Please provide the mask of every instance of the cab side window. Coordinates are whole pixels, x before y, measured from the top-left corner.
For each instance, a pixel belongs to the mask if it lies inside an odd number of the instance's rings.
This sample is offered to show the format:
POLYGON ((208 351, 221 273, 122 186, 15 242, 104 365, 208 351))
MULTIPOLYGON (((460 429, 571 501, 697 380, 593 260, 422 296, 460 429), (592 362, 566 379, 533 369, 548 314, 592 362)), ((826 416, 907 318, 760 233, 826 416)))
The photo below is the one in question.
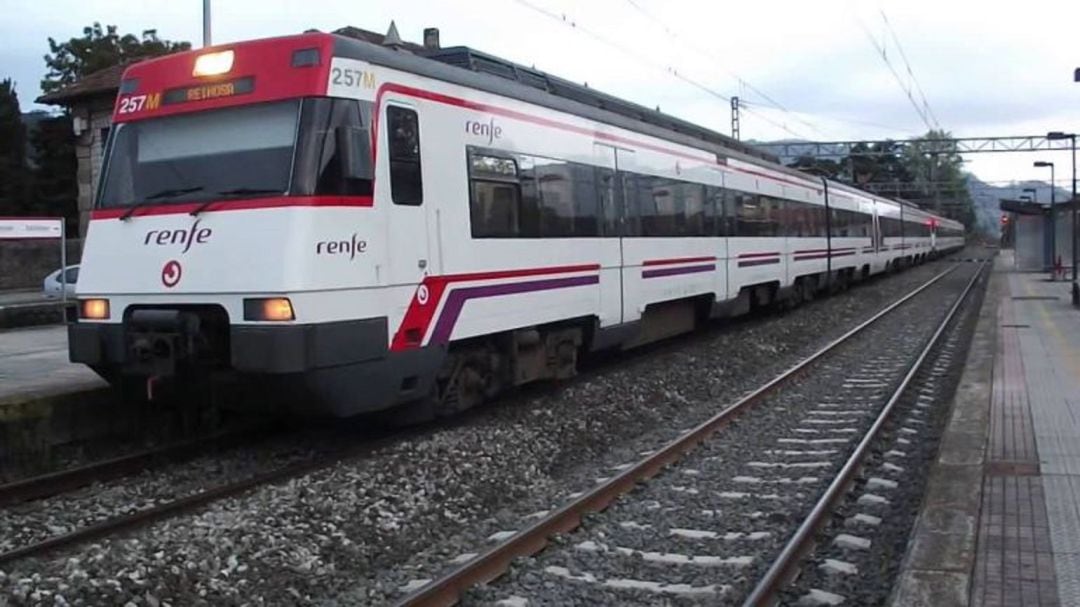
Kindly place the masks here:
POLYGON ((420 136, 417 113, 411 109, 395 106, 387 106, 387 130, 389 142, 390 179, 392 200, 395 204, 417 206, 423 203, 421 164, 420 136))

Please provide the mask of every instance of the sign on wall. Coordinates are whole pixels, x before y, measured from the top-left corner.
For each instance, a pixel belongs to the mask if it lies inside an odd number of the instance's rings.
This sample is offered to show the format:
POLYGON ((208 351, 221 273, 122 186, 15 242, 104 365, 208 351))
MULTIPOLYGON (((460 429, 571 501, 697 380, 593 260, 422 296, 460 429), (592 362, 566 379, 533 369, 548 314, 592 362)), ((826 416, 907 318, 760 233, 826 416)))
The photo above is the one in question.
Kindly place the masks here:
POLYGON ((34 218, 0 217, 0 240, 10 239, 14 240, 37 239, 59 239, 63 238, 62 218, 34 218))
MULTIPOLYGON (((54 239, 59 240, 60 250, 61 268, 68 269, 66 256, 67 250, 66 235, 64 231, 63 218, 32 217, 0 217, 0 241, 35 240, 47 240, 54 239)), ((61 271, 58 275, 61 288, 61 300, 66 309, 67 299, 67 271, 61 271)))

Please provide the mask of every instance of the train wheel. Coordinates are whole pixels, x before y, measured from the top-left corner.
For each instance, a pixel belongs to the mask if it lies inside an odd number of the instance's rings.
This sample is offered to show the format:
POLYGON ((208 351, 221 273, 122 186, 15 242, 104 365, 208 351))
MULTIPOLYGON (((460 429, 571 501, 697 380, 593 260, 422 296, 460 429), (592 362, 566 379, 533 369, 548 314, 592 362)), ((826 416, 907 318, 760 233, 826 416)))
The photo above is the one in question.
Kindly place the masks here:
POLYGON ((449 416, 479 405, 500 393, 502 389, 501 374, 497 372, 501 359, 493 348, 479 346, 451 355, 448 373, 437 382, 439 386, 439 396, 436 414, 442 416, 449 416))

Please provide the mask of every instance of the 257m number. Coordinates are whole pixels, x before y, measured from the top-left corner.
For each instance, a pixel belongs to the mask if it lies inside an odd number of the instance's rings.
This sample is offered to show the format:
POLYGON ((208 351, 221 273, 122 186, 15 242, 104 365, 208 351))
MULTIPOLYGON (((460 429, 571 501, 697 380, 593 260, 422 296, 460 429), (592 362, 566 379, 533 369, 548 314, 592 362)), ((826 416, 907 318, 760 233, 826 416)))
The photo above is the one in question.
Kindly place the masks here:
POLYGON ((145 110, 155 110, 160 104, 160 94, 154 94, 148 95, 145 94, 141 95, 133 95, 120 99, 118 114, 125 114, 134 113, 145 110))
POLYGON ((333 66, 331 75, 333 84, 342 86, 372 89, 375 89, 375 77, 374 73, 362 70, 346 69, 333 66))

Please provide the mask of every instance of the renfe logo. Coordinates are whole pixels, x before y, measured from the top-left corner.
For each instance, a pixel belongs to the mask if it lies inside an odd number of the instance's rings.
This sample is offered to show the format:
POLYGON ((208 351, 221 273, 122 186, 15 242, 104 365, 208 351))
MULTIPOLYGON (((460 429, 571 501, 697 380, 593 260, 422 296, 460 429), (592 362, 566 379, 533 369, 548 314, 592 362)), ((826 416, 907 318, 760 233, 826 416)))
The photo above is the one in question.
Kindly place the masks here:
POLYGON ((321 241, 316 244, 316 255, 349 255, 350 260, 355 259, 357 255, 365 253, 368 245, 366 240, 359 239, 356 233, 352 233, 350 240, 335 240, 321 241))
POLYGON ((159 246, 164 246, 175 244, 183 245, 182 253, 186 253, 195 242, 201 244, 208 241, 212 235, 212 228, 198 228, 201 219, 195 221, 188 229, 164 230, 151 230, 147 232, 144 241, 144 247, 153 244, 159 246))
POLYGON ((179 262, 175 260, 169 260, 163 267, 161 273, 161 279, 164 286, 168 288, 174 287, 179 282, 182 275, 182 268, 179 262))
POLYGON ((492 144, 494 140, 501 138, 502 132, 502 127, 495 124, 493 116, 488 123, 484 123, 477 121, 466 121, 465 126, 466 134, 470 134, 478 137, 486 138, 488 144, 492 144))

